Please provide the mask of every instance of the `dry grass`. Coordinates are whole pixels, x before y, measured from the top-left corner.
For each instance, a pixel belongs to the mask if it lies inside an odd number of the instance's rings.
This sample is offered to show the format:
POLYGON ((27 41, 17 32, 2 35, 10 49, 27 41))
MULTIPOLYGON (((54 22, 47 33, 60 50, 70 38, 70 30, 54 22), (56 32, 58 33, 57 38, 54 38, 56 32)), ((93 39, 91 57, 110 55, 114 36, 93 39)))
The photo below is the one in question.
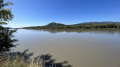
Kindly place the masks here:
POLYGON ((33 64, 32 62, 28 64, 27 63, 26 64, 24 60, 18 57, 17 58, 10 60, 8 60, 1 65, 1 67, 43 67, 41 66, 36 65, 38 64, 33 64))
MULTIPOLYGON (((12 56, 8 55, 8 57, 6 57, 3 55, 0 56, 0 67, 44 67, 39 65, 36 63, 32 63, 34 62, 30 60, 32 59, 25 60, 25 56, 27 55, 27 51, 29 50, 24 50, 26 51, 19 53, 21 54, 16 55, 18 54, 12 56)), ((29 57, 28 56, 28 58, 29 58, 29 57)))
POLYGON ((51 58, 52 56, 48 54, 39 56, 36 57, 31 59, 30 56, 34 55, 31 53, 27 54, 26 52, 29 50, 26 50, 23 52, 18 53, 20 52, 15 53, 17 52, 10 54, 12 53, 7 54, 7 56, 4 56, 4 55, 0 57, 1 60, 2 58, 2 61, 0 61, 0 67, 73 67, 67 63, 67 61, 57 63, 54 61, 56 60, 51 58))

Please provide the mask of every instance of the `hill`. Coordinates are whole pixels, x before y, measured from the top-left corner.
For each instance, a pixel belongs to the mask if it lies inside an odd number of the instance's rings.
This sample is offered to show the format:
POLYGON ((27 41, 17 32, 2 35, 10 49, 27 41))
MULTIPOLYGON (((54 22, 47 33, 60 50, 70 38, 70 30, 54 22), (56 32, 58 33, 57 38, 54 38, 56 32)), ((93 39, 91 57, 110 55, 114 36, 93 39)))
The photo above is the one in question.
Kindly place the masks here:
POLYGON ((64 26, 64 24, 52 22, 53 23, 49 23, 48 25, 45 25, 51 27, 58 26, 64 26))
POLYGON ((73 25, 81 25, 94 24, 120 24, 120 22, 110 22, 112 21, 108 22, 110 21, 107 21, 103 22, 87 22, 76 24, 73 25))
POLYGON ((64 29, 77 28, 120 28, 120 22, 89 22, 76 24, 68 25, 63 24, 59 23, 52 22, 52 23, 47 24, 49 25, 42 26, 38 26, 28 27, 24 27, 24 29, 51 29, 49 28, 53 29, 57 29, 55 28, 60 29, 64 29))

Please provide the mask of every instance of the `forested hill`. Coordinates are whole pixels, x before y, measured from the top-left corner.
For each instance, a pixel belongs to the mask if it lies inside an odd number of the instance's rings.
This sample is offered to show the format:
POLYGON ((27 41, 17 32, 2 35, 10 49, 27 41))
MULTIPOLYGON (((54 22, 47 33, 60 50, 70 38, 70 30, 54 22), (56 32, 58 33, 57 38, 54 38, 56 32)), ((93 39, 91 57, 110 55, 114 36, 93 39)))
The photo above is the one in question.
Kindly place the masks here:
POLYGON ((73 25, 81 25, 94 24, 120 24, 120 22, 110 22, 106 21, 108 22, 87 22, 76 24, 73 25))
POLYGON ((62 29, 66 28, 64 29, 75 28, 120 28, 120 22, 89 22, 76 24, 68 25, 63 24, 59 23, 52 22, 52 23, 47 24, 49 25, 41 26, 36 26, 28 27, 24 27, 24 29, 45 29, 49 28, 50 30, 50 28, 55 29, 62 29))
POLYGON ((52 22, 53 23, 49 23, 48 25, 45 26, 64 26, 64 24, 52 22))

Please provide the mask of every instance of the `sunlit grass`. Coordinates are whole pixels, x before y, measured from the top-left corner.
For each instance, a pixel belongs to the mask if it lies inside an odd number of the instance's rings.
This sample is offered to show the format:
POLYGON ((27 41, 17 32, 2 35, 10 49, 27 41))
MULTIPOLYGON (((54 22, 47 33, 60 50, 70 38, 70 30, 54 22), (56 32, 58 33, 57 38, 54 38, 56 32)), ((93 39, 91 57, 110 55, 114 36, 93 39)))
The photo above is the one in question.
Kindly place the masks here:
POLYGON ((26 53, 28 50, 29 49, 25 50, 26 51, 22 52, 18 55, 5 57, 6 58, 1 61, 0 62, 1 63, 3 64, 0 64, 0 67, 44 67, 37 64, 40 63, 38 61, 35 63, 33 63, 33 61, 29 59, 30 60, 25 60, 25 56, 28 54, 26 53))
POLYGON ((36 64, 35 64, 31 61, 30 63, 26 63, 22 58, 18 57, 15 58, 11 60, 7 60, 7 61, 3 63, 1 67, 42 67, 44 66, 40 66, 36 64))
POLYGON ((53 60, 52 57, 52 56, 48 54, 44 55, 42 55, 32 58, 31 55, 32 57, 32 53, 27 53, 28 49, 23 52, 17 52, 16 54, 14 53, 10 54, 12 53, 7 54, 7 56, 4 55, 2 56, 6 58, 1 61, 0 62, 0 67, 73 67, 67 63, 67 61, 56 63, 54 58, 53 60))

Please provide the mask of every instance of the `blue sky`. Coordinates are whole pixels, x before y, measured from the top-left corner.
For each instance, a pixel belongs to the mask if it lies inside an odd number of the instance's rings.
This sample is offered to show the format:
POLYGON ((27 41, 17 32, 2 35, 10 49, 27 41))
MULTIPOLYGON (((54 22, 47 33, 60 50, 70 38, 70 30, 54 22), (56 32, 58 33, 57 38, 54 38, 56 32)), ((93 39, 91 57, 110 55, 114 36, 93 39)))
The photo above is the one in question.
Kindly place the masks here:
POLYGON ((14 15, 14 19, 13 20, 9 22, 7 26, 13 27, 17 27, 34 26, 38 26, 45 25, 51 22, 55 22, 67 24, 74 24, 83 22, 96 21, 120 21, 120 0, 8 0, 11 1, 15 4, 12 6, 10 6, 11 9, 14 15))

